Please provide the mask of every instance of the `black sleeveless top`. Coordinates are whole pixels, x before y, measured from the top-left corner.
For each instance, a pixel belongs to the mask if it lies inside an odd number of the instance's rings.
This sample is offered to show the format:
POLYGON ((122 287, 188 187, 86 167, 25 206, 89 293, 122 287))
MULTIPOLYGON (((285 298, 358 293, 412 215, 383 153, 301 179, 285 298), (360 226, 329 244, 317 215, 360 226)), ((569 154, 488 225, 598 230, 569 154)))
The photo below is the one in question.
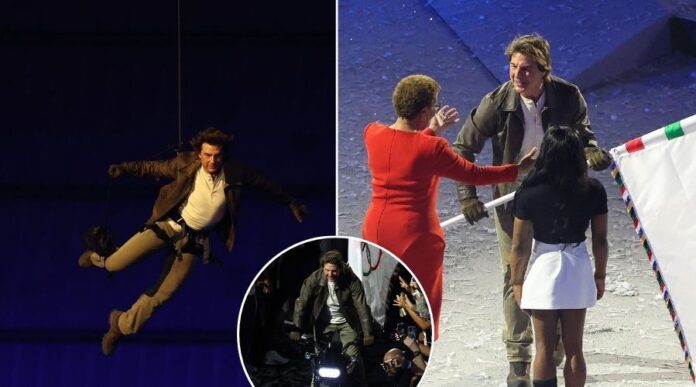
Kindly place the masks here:
POLYGON ((607 213, 607 195, 605 189, 597 179, 589 178, 586 183, 579 187, 567 197, 563 199, 563 194, 549 184, 541 184, 527 188, 515 195, 515 216, 522 220, 528 220, 532 222, 534 231, 534 238, 539 241, 552 244, 567 243, 578 243, 585 240, 585 233, 593 216, 607 213), (561 203, 565 203, 564 208, 560 208, 561 203))

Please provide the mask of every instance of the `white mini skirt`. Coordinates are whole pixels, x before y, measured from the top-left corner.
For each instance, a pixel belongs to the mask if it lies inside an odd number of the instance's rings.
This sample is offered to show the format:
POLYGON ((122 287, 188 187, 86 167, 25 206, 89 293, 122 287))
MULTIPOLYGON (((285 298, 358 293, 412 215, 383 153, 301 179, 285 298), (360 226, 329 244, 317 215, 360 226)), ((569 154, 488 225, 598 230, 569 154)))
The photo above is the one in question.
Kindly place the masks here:
POLYGON ((595 305, 597 295, 593 269, 586 246, 584 241, 579 244, 548 244, 534 240, 532 252, 526 273, 522 292, 521 309, 534 310, 582 309, 591 307, 595 305))

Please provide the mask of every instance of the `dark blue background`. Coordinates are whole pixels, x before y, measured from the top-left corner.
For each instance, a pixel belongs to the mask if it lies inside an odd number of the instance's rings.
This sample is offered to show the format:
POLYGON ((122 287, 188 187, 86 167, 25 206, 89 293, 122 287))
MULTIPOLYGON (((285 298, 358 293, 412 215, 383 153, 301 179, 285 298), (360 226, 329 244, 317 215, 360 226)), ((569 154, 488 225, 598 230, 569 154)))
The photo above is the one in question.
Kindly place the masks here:
POLYGON ((125 309, 158 278, 163 255, 153 256, 111 277, 97 270, 79 270, 75 261, 82 251, 81 234, 91 224, 107 222, 119 243, 132 235, 149 216, 160 183, 130 178, 116 180, 108 190, 107 165, 127 160, 172 158, 177 141, 177 5, 175 1, 53 2, 34 0, 3 2, 0 8, 0 125, 3 153, 0 171, 1 242, 4 249, 0 274, 0 386, 216 386, 247 385, 237 356, 236 329, 239 306, 248 285, 267 260, 291 244, 313 236, 335 234, 335 121, 334 6, 333 2, 269 3, 182 1, 182 113, 183 143, 203 128, 213 125, 236 135, 230 153, 282 183, 308 205, 311 215, 302 226, 294 221, 288 209, 251 190, 243 194, 235 250, 228 256, 214 236, 215 253, 224 259, 223 267, 198 265, 172 300, 161 308, 137 335, 126 337, 112 358, 102 356, 99 345, 111 308, 125 309))

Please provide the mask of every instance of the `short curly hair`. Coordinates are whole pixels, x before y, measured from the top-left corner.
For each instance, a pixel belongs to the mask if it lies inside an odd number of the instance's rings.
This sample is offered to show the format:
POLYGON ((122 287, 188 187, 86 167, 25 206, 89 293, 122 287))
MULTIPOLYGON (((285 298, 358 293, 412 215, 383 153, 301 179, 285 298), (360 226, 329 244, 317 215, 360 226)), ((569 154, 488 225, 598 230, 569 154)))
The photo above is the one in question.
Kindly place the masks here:
POLYGON ((392 97, 392 102, 397 116, 406 119, 413 119, 423 108, 431 106, 435 104, 441 88, 437 81, 428 76, 419 74, 414 74, 401 79, 394 90, 392 97))
POLYGON ((191 146, 196 153, 200 153, 203 142, 208 144, 221 147, 224 153, 226 152, 229 144, 233 139, 233 135, 224 132, 214 127, 210 127, 197 133, 190 141, 191 146))
POLYGON ((505 50, 505 54, 508 58, 509 61, 514 53, 519 53, 523 54, 534 59, 540 71, 545 72, 544 79, 546 81, 550 81, 552 69, 550 51, 550 44, 545 38, 537 33, 525 35, 519 35, 509 43, 505 50))

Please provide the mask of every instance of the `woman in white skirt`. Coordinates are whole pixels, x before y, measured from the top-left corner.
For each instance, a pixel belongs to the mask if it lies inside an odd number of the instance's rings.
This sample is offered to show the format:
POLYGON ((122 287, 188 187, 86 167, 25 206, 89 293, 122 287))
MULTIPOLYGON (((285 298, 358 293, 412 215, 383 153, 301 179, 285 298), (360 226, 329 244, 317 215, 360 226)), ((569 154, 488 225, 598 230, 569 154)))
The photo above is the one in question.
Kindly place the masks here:
POLYGON ((522 183, 515 197, 515 215, 511 255, 511 272, 514 295, 521 308, 531 314, 535 338, 536 352, 532 368, 533 386, 556 386, 557 382, 553 354, 557 333, 557 325, 560 320, 566 359, 564 374, 566 386, 583 386, 586 378, 586 368, 582 350, 582 341, 586 309, 594 305, 603 295, 608 251, 607 236, 607 195, 599 180, 587 177, 587 166, 581 140, 572 128, 551 126, 546 132, 534 168, 522 183), (594 271, 585 244, 585 231, 591 226, 593 256, 595 260, 594 271))

